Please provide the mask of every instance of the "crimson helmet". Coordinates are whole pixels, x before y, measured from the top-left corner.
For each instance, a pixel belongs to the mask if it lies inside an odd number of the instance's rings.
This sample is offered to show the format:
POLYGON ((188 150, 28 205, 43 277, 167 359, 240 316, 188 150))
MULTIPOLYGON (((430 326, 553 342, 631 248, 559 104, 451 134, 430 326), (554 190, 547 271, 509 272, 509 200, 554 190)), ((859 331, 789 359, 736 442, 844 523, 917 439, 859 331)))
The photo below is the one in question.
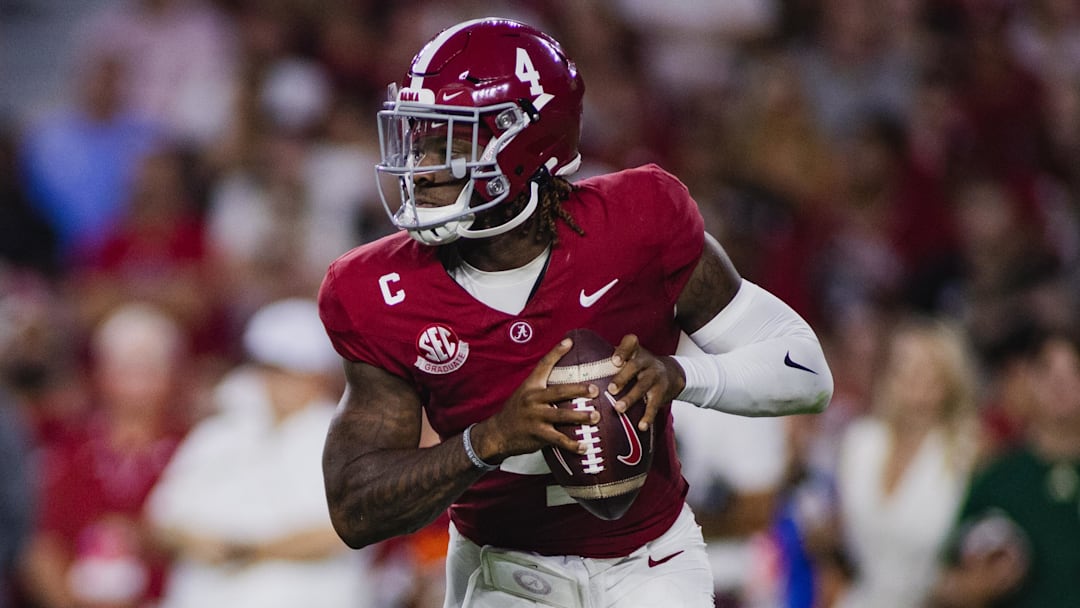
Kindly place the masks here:
POLYGON ((482 238, 509 231, 524 222, 537 207, 538 183, 545 175, 570 175, 581 165, 578 151, 584 84, 575 66, 555 40, 527 24, 505 19, 488 18, 464 22, 447 29, 426 44, 414 58, 403 85, 390 84, 389 98, 379 116, 381 161, 376 167, 381 198, 395 226, 407 230, 419 242, 435 245, 451 242, 459 237, 482 238), (498 226, 471 230, 476 214, 513 199, 528 187, 532 196, 520 212, 498 226), (462 191, 451 206, 426 206, 416 200, 416 185, 424 180, 438 184, 462 182, 462 191))

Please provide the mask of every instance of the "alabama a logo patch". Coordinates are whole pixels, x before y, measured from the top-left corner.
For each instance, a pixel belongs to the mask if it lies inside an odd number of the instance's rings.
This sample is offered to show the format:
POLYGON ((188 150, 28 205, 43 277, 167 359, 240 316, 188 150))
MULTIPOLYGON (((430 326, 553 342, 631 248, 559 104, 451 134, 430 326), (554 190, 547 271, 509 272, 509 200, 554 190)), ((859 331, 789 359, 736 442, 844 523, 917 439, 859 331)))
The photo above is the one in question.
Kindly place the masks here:
POLYGON ((422 371, 432 374, 444 374, 452 372, 460 368, 467 358, 469 351, 469 344, 461 340, 451 328, 440 324, 431 324, 418 334, 416 345, 418 354, 415 366, 422 371))

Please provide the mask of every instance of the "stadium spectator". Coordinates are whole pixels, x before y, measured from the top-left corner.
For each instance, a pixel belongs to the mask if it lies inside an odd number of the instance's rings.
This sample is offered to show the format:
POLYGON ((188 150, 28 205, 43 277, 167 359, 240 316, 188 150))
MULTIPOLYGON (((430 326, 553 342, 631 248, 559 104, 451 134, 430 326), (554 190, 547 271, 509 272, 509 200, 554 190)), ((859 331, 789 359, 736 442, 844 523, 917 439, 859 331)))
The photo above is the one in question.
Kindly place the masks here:
POLYGON ((142 516, 143 502, 173 453, 183 430, 182 418, 183 398, 177 388, 184 360, 185 336, 175 322, 161 312, 145 304, 128 304, 106 318, 92 337, 91 364, 97 399, 89 418, 67 435, 43 447, 41 505, 39 521, 27 551, 24 586, 31 601, 43 608, 137 608, 160 597, 167 568, 167 558, 152 543, 142 516))
POLYGON ((1017 329, 1029 325, 1067 328, 1076 323, 1074 303, 1076 296, 1070 293, 1062 262, 1047 243, 1044 219, 1032 201, 1008 183, 993 176, 979 174, 958 177, 954 190, 960 256, 955 260, 951 278, 943 283, 939 296, 940 307, 949 315, 963 322, 978 352, 985 356, 1017 329))
POLYGON ((842 438, 835 480, 838 509, 837 547, 849 556, 854 576, 836 606, 922 607, 937 577, 936 558, 944 544, 976 459, 978 445, 974 361, 962 333, 942 321, 916 319, 901 322, 885 344, 884 357, 876 379, 870 416, 852 422, 842 438))
POLYGON ((882 113, 905 118, 910 112, 916 80, 917 57, 912 49, 890 34, 903 27, 906 23, 890 21, 891 13, 863 0, 825 0, 819 4, 821 16, 815 36, 808 43, 799 45, 792 53, 797 65, 803 88, 819 125, 831 140, 839 141, 854 134, 852 130, 860 125, 850 117, 882 113))
POLYGON ((128 74, 126 65, 114 56, 103 55, 80 65, 77 71, 77 94, 72 106, 42 116, 23 136, 19 159, 30 200, 48 222, 58 239, 63 263, 67 265, 79 259, 79 254, 98 246, 124 216, 131 192, 133 178, 142 159, 160 145, 163 135, 160 125, 129 110, 124 104, 122 89, 128 74))
POLYGON ((1024 444, 992 460, 974 479, 956 523, 956 530, 946 563, 948 567, 936 590, 934 607, 971 608, 986 606, 1060 608, 1074 605, 1080 594, 1080 581, 1075 574, 1080 567, 1080 452, 1080 342, 1059 333, 1045 332, 1029 350, 1035 401, 1024 444))
POLYGON ((109 3, 80 26, 76 35, 79 39, 78 54, 91 61, 104 57, 115 59, 124 65, 128 75, 119 93, 124 106, 163 125, 171 139, 200 147, 212 145, 227 122, 235 98, 240 59, 235 24, 217 8, 216 3, 204 0, 121 0, 109 3))
POLYGON ((693 508, 708 547, 709 560, 712 566, 717 599, 723 605, 739 605, 747 600, 755 581, 751 554, 758 535, 767 529, 783 480, 789 449, 783 420, 771 418, 750 418, 715 414, 681 402, 674 402, 672 415, 677 419, 676 434, 684 475, 690 487, 686 502, 693 508))
POLYGON ((304 605, 333 608, 370 605, 371 586, 365 583, 365 568, 335 535, 328 516, 319 471, 323 440, 335 408, 331 393, 339 388, 337 357, 320 328, 315 302, 294 298, 272 303, 257 311, 243 333, 244 346, 251 363, 230 376, 218 392, 219 410, 196 426, 186 438, 148 500, 147 513, 157 539, 177 558, 161 608, 201 608, 220 605, 241 608, 293 608, 304 605))
POLYGON ((229 352, 229 334, 225 332, 221 318, 220 276, 215 255, 206 244, 205 228, 189 189, 183 156, 175 149, 163 148, 142 159, 136 171, 128 209, 119 223, 94 250, 88 251, 83 262, 72 267, 67 281, 76 309, 76 318, 82 327, 92 327, 124 302, 134 300, 152 303, 177 320, 191 338, 193 352, 229 352))

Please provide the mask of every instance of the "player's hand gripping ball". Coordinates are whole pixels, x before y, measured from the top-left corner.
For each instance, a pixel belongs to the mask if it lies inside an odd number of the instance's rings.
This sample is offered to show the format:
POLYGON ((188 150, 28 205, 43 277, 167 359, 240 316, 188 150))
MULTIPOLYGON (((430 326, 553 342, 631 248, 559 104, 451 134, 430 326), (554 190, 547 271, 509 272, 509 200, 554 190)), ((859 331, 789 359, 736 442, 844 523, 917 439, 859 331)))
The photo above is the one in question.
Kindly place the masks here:
POLYGON ((652 427, 642 432, 637 426, 645 409, 643 402, 631 403, 625 414, 614 410, 614 404, 632 385, 625 386, 619 394, 613 395, 606 390, 618 370, 611 361, 615 348, 596 333, 587 329, 574 329, 566 335, 574 341, 572 347, 557 363, 548 378, 548 385, 579 383, 593 383, 600 391, 597 398, 580 398, 557 403, 556 407, 580 411, 599 411, 601 420, 596 424, 558 426, 559 430, 572 439, 583 442, 587 445, 586 453, 580 454, 552 446, 543 449, 544 457, 556 480, 582 507, 601 519, 612 520, 622 517, 629 509, 644 483, 652 461, 652 427))

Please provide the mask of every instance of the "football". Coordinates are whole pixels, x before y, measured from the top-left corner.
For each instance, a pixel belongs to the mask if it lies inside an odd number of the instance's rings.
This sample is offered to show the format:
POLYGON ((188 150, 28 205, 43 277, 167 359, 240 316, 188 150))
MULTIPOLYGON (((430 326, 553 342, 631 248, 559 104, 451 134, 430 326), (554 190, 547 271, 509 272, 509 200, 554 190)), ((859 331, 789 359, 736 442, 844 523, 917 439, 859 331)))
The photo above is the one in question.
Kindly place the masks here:
POLYGON ((573 346, 557 363, 548 378, 548 385, 588 382, 596 385, 601 392, 595 399, 582 398, 556 403, 556 407, 580 411, 599 411, 599 423, 556 427, 571 439, 586 442, 589 447, 584 455, 549 445, 543 451, 544 457, 556 480, 579 504, 596 517, 606 520, 618 519, 628 511, 644 483, 652 461, 652 429, 639 431, 637 425, 645 409, 641 402, 631 404, 626 413, 618 413, 612 406, 632 385, 613 396, 606 390, 617 370, 611 362, 615 347, 589 329, 574 329, 566 335, 573 340, 573 346))

